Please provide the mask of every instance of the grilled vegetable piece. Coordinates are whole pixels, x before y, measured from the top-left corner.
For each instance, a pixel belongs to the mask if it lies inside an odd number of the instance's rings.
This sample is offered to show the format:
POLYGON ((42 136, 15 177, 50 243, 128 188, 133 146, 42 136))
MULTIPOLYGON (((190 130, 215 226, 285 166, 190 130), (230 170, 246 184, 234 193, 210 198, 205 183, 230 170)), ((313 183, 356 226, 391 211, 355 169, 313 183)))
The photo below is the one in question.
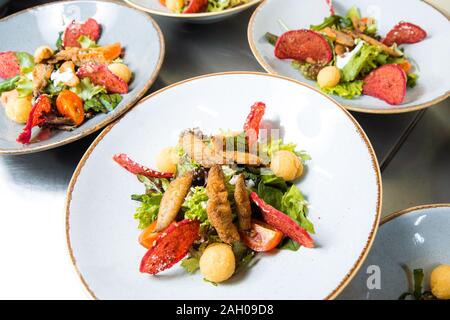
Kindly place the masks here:
POLYGON ((240 174, 236 180, 234 196, 236 202, 236 206, 239 224, 239 229, 245 232, 251 231, 251 213, 252 215, 249 193, 247 190, 245 182, 244 175, 240 174))
POLYGON ((159 232, 165 229, 170 223, 174 221, 177 215, 180 210, 186 196, 187 195, 192 184, 194 173, 190 171, 170 182, 169 186, 163 195, 158 212, 157 225, 155 229, 156 232, 159 232))
POLYGON ((92 48, 83 48, 73 47, 67 48, 56 53, 51 59, 47 60, 47 63, 55 64, 61 61, 71 61, 78 66, 82 66, 88 63, 101 64, 110 64, 112 61, 121 56, 122 52, 122 48, 120 43, 115 43, 107 46, 92 48))
POLYGON ((291 59, 313 63, 327 64, 332 60, 333 56, 331 48, 324 36, 314 31, 306 29, 299 30, 295 30, 289 31, 280 36, 275 47, 275 56, 281 59, 291 59))
POLYGON ((363 40, 371 45, 375 46, 379 48, 384 52, 394 57, 400 57, 404 55, 401 51, 393 49, 394 48, 389 47, 383 43, 363 33, 359 32, 344 31, 348 34, 354 37, 355 39, 358 38, 363 40))
POLYGON ((241 232, 242 241, 251 249, 257 252, 265 252, 270 251, 276 247, 280 243, 284 236, 283 233, 263 222, 253 219, 251 222, 251 232, 241 232))
POLYGON ((101 27, 95 19, 89 18, 86 22, 82 23, 76 21, 72 21, 67 27, 64 33, 63 40, 63 45, 65 48, 72 47, 79 47, 81 46, 78 40, 81 36, 85 36, 89 38, 94 41, 96 41, 99 39, 101 32, 101 27))
POLYGON ((329 27, 323 28, 325 29, 320 30, 320 32, 325 34, 326 35, 332 40, 336 42, 338 44, 348 47, 352 47, 355 45, 354 40, 351 36, 343 32, 336 30, 333 29, 329 27))
POLYGON ((392 105, 397 105, 402 103, 406 95, 407 83, 407 76, 403 69, 398 64, 386 64, 374 70, 364 78, 363 92, 364 94, 381 99, 392 105))
POLYGON ((151 178, 172 178, 174 174, 170 173, 159 172, 148 168, 144 166, 139 164, 131 159, 128 155, 124 154, 117 154, 113 156, 113 160, 119 164, 122 167, 131 173, 136 175, 140 175, 145 176, 151 178))
POLYGON ((397 45, 406 44, 411 44, 419 42, 425 39, 427 35, 426 31, 417 25, 407 22, 401 21, 391 30, 388 33, 383 41, 384 45, 390 46, 396 43, 397 45))
POLYGON ((261 209, 261 214, 265 222, 280 231, 299 244, 308 248, 313 248, 314 244, 313 240, 306 230, 300 226, 291 218, 287 215, 264 202, 254 191, 250 195, 251 200, 261 209))
POLYGON ((232 218, 232 213, 230 203, 228 199, 228 193, 226 188, 224 175, 221 166, 215 165, 209 170, 208 179, 206 190, 208 196, 207 211, 208 218, 212 225, 216 230, 221 240, 226 243, 231 244, 236 241, 240 241, 240 237, 236 227, 233 223, 232 218))
POLYGON ((7 79, 11 78, 19 74, 20 72, 20 66, 19 61, 15 53, 16 52, 9 51, 7 52, 1 52, 0 55, 0 78, 7 79))
POLYGON ((182 259, 188 252, 193 243, 198 239, 200 222, 196 220, 189 220, 187 219, 180 222, 174 222, 163 232, 159 236, 154 242, 152 247, 148 251, 141 261, 140 272, 154 275, 162 271, 171 267, 182 259))
POLYGON ((117 93, 124 94, 128 93, 128 84, 109 70, 107 66, 103 64, 94 64, 90 63, 79 68, 77 72, 77 76, 81 78, 89 78, 93 84, 104 86, 108 92, 113 93, 117 93))
POLYGON ((37 125, 41 125, 46 121, 42 118, 45 114, 51 112, 51 101, 49 97, 45 95, 42 95, 37 98, 33 107, 30 112, 26 125, 23 130, 21 134, 17 137, 17 142, 24 144, 29 144, 31 139, 32 128, 37 125))

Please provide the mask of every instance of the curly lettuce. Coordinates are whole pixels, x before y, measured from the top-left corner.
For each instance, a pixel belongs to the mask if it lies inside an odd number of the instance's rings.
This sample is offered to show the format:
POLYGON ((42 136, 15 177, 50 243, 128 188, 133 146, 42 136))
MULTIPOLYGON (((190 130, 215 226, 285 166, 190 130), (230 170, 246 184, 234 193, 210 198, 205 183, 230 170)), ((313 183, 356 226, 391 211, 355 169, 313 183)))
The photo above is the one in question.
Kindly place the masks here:
POLYGON ((377 56, 380 54, 381 50, 374 46, 364 43, 361 48, 350 60, 344 67, 342 70, 342 82, 350 82, 355 80, 362 71, 366 73, 373 69, 377 67, 377 56))
POLYGON ((341 83, 331 88, 321 88, 321 89, 324 93, 337 95, 343 98, 348 99, 352 99, 361 95, 362 94, 363 86, 363 81, 361 80, 357 80, 352 82, 347 82, 341 83))
POLYGON ((158 211, 159 211, 160 203, 162 199, 162 193, 151 193, 153 194, 135 195, 130 196, 132 199, 141 203, 139 207, 137 208, 135 213, 134 218, 139 221, 138 229, 144 229, 157 219, 158 211))
POLYGON ((208 199, 205 187, 196 187, 191 189, 191 196, 188 196, 183 205, 184 215, 186 219, 198 220, 204 225, 209 225, 208 217, 207 215, 206 206, 208 199))

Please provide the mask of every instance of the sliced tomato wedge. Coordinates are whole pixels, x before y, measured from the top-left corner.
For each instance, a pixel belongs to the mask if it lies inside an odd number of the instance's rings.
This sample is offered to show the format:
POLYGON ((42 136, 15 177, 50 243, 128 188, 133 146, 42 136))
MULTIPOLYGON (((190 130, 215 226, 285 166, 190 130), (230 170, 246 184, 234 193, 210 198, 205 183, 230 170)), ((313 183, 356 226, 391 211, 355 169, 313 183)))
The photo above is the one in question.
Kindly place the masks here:
POLYGON ((159 232, 155 232, 157 221, 155 220, 154 222, 150 224, 147 228, 143 230, 139 237, 139 243, 144 247, 148 249, 150 249, 153 245, 160 234, 159 232))
POLYGON ((269 251, 273 249, 280 243, 283 238, 283 233, 263 222, 253 219, 251 223, 251 230, 245 232, 241 232, 241 238, 244 243, 251 249, 257 252, 265 252, 269 251))

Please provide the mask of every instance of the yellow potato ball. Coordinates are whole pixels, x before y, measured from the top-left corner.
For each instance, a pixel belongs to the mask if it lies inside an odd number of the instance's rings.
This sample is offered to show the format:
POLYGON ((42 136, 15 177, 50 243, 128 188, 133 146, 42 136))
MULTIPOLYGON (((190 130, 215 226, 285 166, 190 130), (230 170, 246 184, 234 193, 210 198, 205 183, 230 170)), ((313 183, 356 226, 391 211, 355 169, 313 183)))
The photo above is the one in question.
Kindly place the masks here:
POLYGON ((213 244, 207 247, 200 259, 199 266, 200 264, 200 270, 202 274, 205 279, 212 282, 219 283, 228 280, 233 274, 235 270, 235 257, 233 252, 230 246, 226 244, 220 243, 216 243, 218 244, 213 244))
POLYGON ((166 0, 165 3, 166 7, 170 10, 174 12, 180 12, 183 7, 184 7, 184 0, 166 0))
POLYGON ((277 176, 284 179, 286 181, 290 181, 294 180, 302 175, 303 171, 303 165, 301 161, 296 154, 290 151, 286 150, 281 150, 276 152, 272 156, 271 161, 270 168, 274 173, 277 176))
POLYGON ((24 98, 19 98, 12 100, 8 101, 8 102, 5 109, 7 116, 12 120, 18 123, 23 124, 27 122, 29 115, 30 112, 32 108, 31 97, 26 97, 24 98))
POLYGON ((321 88, 331 88, 335 86, 339 83, 341 75, 340 76, 340 71, 337 67, 333 66, 327 66, 320 70, 320 71, 317 76, 317 80, 318 84, 321 88))
POLYGON ((177 159, 175 150, 171 147, 169 147, 161 150, 159 154, 157 155, 156 160, 156 167, 158 171, 171 173, 175 173, 177 168, 178 159, 177 159))
POLYGON ((439 299, 450 300, 450 265, 440 265, 433 270, 431 274, 430 281, 430 285, 432 293, 439 299))
POLYGON ((128 66, 122 63, 113 63, 108 66, 108 67, 111 72, 123 80, 124 82, 129 83, 132 77, 132 73, 128 66))

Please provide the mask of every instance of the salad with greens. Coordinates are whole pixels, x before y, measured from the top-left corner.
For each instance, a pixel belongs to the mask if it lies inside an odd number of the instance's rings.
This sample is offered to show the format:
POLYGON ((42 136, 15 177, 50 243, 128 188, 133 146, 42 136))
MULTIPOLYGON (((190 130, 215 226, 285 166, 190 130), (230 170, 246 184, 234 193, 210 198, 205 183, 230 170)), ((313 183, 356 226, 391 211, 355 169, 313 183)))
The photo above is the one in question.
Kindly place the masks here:
POLYGON ((135 175, 144 187, 145 193, 130 196, 138 205, 134 216, 141 231, 139 242, 147 251, 141 262, 140 271, 152 275, 160 273, 181 261, 181 266, 189 273, 200 271, 206 281, 216 284, 227 280, 240 271, 253 265, 255 256, 259 253, 286 249, 296 251, 301 247, 314 248, 314 242, 310 235, 315 233, 314 224, 309 220, 306 200, 296 183, 303 173, 305 163, 311 158, 303 151, 297 150, 296 144, 283 142, 277 129, 259 130, 266 108, 265 103, 257 102, 252 107, 241 132, 222 131, 214 135, 208 135, 196 128, 183 131, 176 146, 164 148, 156 158, 157 171, 140 165, 124 154, 117 154, 113 158, 119 165, 135 175))
POLYGON ((159 0, 162 4, 166 6, 171 11, 176 13, 189 14, 205 12, 218 12, 233 8, 250 2, 251 0, 159 0))
POLYGON ((379 34, 375 18, 362 16, 358 7, 351 7, 344 16, 335 14, 333 7, 330 16, 325 17, 323 21, 317 24, 311 25, 309 29, 289 30, 280 36, 266 32, 265 39, 275 47, 274 53, 277 58, 291 60, 292 67, 298 70, 305 78, 316 81, 321 90, 328 94, 336 95, 346 99, 352 99, 364 94, 381 99, 392 105, 400 104, 404 101, 407 87, 415 87, 418 77, 417 66, 414 66, 413 59, 407 56, 400 45, 416 43, 425 39, 427 35, 425 31, 418 26, 408 22, 401 21, 390 31, 384 36, 379 34))

